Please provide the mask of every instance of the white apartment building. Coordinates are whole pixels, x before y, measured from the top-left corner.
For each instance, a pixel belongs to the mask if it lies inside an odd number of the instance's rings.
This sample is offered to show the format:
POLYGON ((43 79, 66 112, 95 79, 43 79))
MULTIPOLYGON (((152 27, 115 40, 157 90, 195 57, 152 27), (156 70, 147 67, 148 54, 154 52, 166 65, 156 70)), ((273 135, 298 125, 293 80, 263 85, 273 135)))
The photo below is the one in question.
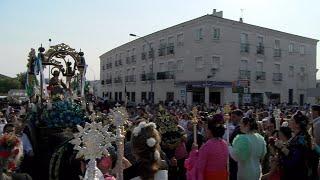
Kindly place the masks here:
POLYGON ((244 23, 242 20, 236 21, 223 18, 221 12, 214 12, 213 14, 207 15, 158 31, 115 48, 100 56, 100 75, 102 96, 114 100, 123 100, 126 93, 128 101, 139 103, 151 99, 156 103, 160 101, 173 100, 188 103, 213 103, 218 104, 233 103, 267 103, 271 102, 306 103, 314 103, 314 98, 305 96, 308 88, 316 88, 316 48, 318 40, 304 37, 244 23))

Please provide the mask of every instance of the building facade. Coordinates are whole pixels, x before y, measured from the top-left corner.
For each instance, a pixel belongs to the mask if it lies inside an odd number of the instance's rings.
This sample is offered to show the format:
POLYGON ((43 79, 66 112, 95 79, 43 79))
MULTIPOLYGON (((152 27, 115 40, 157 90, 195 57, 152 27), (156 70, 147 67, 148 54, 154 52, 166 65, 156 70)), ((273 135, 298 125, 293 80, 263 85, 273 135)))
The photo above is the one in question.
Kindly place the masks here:
POLYGON ((317 40, 290 34, 223 18, 221 12, 209 14, 148 35, 115 48, 100 56, 101 67, 100 71, 101 87, 102 96, 115 100, 124 101, 126 95, 128 101, 139 103, 150 100, 156 103, 160 101, 173 100, 188 103, 212 103, 217 104, 234 103, 267 103, 274 102, 301 103, 314 103, 314 98, 306 97, 306 89, 316 87, 316 52, 317 40))

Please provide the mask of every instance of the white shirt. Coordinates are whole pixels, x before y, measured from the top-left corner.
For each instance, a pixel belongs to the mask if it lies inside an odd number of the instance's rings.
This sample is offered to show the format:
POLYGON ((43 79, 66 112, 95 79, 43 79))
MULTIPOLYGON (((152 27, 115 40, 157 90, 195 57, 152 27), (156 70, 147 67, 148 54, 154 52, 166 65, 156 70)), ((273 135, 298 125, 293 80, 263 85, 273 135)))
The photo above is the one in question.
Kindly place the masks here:
POLYGON ((225 132, 223 136, 223 139, 227 141, 228 136, 229 137, 229 139, 232 134, 236 126, 234 126, 234 124, 230 122, 229 122, 227 126, 227 127, 229 130, 229 134, 227 134, 227 129, 225 132))
MULTIPOLYGON (((167 180, 168 178, 168 171, 166 170, 161 170, 157 171, 157 172, 154 177, 154 180, 167 180)), ((130 179, 132 180, 141 180, 141 178, 139 177, 135 177, 135 178, 130 179)))

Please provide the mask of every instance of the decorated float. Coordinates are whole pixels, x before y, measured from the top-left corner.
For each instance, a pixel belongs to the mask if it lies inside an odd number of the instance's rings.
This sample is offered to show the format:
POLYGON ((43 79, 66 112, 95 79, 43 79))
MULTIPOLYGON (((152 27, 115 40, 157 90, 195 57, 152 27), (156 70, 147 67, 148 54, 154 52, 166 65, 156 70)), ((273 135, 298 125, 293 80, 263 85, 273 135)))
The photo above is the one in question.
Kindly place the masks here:
MULTIPOLYGON (((119 158, 122 158, 123 150, 123 125, 127 118, 125 108, 118 107, 113 110, 110 116, 94 112, 91 100, 91 94, 85 91, 86 87, 85 78, 87 66, 85 61, 84 54, 81 50, 78 52, 74 49, 63 43, 50 47, 47 51, 42 45, 38 49, 38 54, 34 48, 29 52, 27 68, 26 88, 28 96, 30 100, 27 109, 27 125, 26 132, 31 140, 35 155, 35 160, 33 165, 37 172, 35 178, 40 180, 47 179, 53 180, 64 179, 79 179, 80 176, 85 179, 92 179, 97 176, 96 167, 96 159, 108 154, 107 148, 113 143, 118 149, 119 158), (114 128, 108 133, 109 125, 114 128), (105 150, 100 152, 101 148, 105 150)), ((122 169, 119 164, 118 179, 122 179, 122 169)))

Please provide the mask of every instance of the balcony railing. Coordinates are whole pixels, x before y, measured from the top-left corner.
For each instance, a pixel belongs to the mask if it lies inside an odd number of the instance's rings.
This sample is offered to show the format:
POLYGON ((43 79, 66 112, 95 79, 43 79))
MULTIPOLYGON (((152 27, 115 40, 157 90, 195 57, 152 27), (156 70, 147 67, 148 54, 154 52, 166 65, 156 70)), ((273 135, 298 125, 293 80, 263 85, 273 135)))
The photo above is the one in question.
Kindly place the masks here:
POLYGON ((117 77, 115 78, 114 79, 114 83, 122 83, 122 77, 117 77))
POLYGON ((141 81, 148 81, 156 79, 154 77, 154 73, 144 73, 146 74, 141 74, 141 81))
POLYGON ((263 45, 259 45, 258 47, 257 45, 257 54, 264 55, 264 46, 263 45))
POLYGON ((174 54, 174 44, 173 43, 169 43, 169 44, 167 48, 167 54, 169 54, 167 55, 174 54))
POLYGON ((136 80, 135 75, 127 75, 129 76, 125 76, 125 82, 136 82, 136 80))
POLYGON ((256 80, 266 80, 266 72, 260 71, 256 71, 256 80))
POLYGON ((247 43, 241 43, 240 46, 240 52, 249 53, 249 44, 247 43))
POLYGON ((250 71, 246 70, 239 70, 239 79, 250 79, 250 71))
POLYGON ((147 54, 148 53, 145 52, 141 53, 141 58, 142 60, 146 60, 147 56, 147 54))
POLYGON ((105 82, 107 84, 111 84, 112 83, 112 79, 110 78, 111 79, 106 79, 105 82))
POLYGON ((108 69, 112 68, 112 63, 108 63, 107 65, 106 63, 106 69, 108 69))
POLYGON ((131 63, 136 63, 136 57, 137 56, 133 55, 131 57, 131 63))
POLYGON ((149 52, 149 58, 154 58, 154 50, 152 48, 149 52))
POLYGON ((281 49, 274 49, 274 57, 281 57, 281 49))
POLYGON ((157 75, 157 80, 173 79, 174 79, 174 72, 172 71, 166 71, 164 72, 158 72, 157 75))
POLYGON ((160 45, 159 50, 159 56, 164 56, 166 52, 166 45, 160 45))
POLYGON ((126 57, 126 64, 130 64, 130 57, 126 57))
POLYGON ((282 81, 282 73, 273 73, 273 81, 282 81))

